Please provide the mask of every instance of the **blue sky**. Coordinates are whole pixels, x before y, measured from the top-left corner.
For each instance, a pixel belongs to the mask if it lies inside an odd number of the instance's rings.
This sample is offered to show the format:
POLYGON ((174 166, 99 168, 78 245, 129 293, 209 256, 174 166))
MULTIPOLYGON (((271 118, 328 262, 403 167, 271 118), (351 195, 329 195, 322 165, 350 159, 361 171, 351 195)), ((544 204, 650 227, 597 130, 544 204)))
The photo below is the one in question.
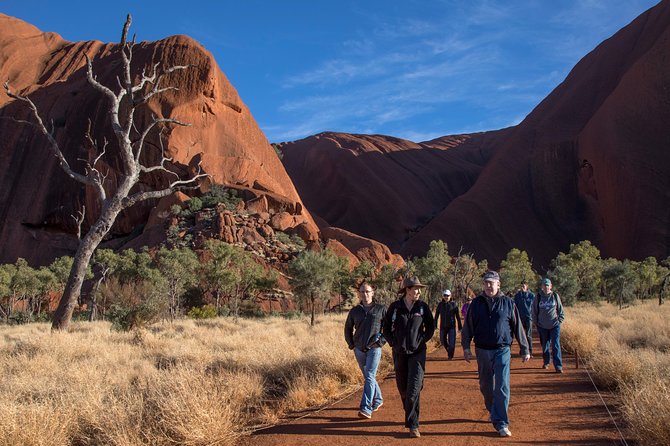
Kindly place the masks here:
POLYGON ((1 0, 0 12, 28 21, 44 31, 55 31, 69 41, 86 40, 118 41, 126 13, 131 12, 137 40, 155 40, 174 34, 189 34, 211 51, 271 142, 294 140, 324 131, 385 134, 420 141, 451 134, 497 129, 519 123, 567 74, 582 57, 644 11, 658 3, 654 0, 498 0, 310 0, 261 1, 257 0, 224 0, 216 2, 136 1, 93 2, 89 1, 1 0))

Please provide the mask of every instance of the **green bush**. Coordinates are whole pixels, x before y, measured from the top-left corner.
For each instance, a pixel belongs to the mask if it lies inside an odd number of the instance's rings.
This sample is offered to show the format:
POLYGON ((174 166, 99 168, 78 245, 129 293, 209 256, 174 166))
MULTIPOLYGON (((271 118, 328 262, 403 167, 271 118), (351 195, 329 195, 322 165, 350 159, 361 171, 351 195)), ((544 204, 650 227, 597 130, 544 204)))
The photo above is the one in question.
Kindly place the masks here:
POLYGON ((210 319, 214 318, 218 316, 216 309, 214 305, 209 304, 201 307, 193 307, 188 311, 187 316, 194 319, 210 319))
POLYGON ((200 211, 203 207, 203 203, 201 199, 197 197, 193 197, 187 202, 188 208, 192 213, 195 212, 200 211))
POLYGON ((10 325, 22 325, 28 323, 33 322, 33 317, 30 313, 23 311, 19 311, 21 312, 16 312, 10 315, 8 319, 10 325))
POLYGON ((129 331, 133 329, 145 327, 158 321, 165 312, 166 308, 159 300, 149 299, 131 307, 114 304, 107 314, 108 319, 112 322, 112 328, 122 331, 129 331))
POLYGON ((206 208, 214 207, 219 203, 223 203, 227 209, 234 210, 241 199, 237 194, 237 191, 233 189, 228 189, 221 185, 213 184, 208 192, 202 196, 202 206, 206 208))

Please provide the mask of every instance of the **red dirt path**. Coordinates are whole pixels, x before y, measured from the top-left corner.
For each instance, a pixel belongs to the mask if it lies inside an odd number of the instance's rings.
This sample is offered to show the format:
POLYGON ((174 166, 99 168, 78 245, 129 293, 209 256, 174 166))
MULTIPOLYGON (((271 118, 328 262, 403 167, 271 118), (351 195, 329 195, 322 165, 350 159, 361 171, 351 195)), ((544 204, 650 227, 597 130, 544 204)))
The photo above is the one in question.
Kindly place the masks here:
MULTIPOLYGON (((260 445, 264 446, 347 445, 359 444, 388 446, 410 442, 431 445, 547 445, 619 445, 623 444, 615 427, 583 368, 576 369, 574 357, 564 354, 565 374, 542 369, 542 359, 537 356, 524 365, 518 357, 513 355, 511 372, 510 430, 514 436, 501 439, 490 423, 479 391, 475 361, 469 364, 459 357, 447 362, 445 350, 441 348, 428 356, 424 388, 421 395, 420 439, 410 439, 403 425, 403 413, 393 375, 387 377, 381 385, 385 405, 374 414, 372 420, 362 420, 357 417, 360 391, 323 410, 299 414, 304 416, 281 425, 258 431, 240 441, 243 446, 260 445)), ((605 398, 611 411, 614 402, 605 398)))

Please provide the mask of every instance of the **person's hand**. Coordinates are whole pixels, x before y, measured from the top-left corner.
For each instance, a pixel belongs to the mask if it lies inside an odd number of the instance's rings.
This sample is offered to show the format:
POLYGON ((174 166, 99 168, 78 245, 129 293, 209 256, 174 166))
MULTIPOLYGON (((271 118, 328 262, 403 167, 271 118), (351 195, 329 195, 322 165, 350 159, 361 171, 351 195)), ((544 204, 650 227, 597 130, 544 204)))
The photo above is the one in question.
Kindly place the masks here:
POLYGON ((522 361, 522 362, 526 363, 525 362, 529 361, 531 355, 529 354, 527 354, 523 356, 522 361))
POLYGON ((471 349, 464 349, 463 354, 464 352, 464 358, 466 362, 470 363, 470 362, 472 358, 472 354, 470 350, 471 349))

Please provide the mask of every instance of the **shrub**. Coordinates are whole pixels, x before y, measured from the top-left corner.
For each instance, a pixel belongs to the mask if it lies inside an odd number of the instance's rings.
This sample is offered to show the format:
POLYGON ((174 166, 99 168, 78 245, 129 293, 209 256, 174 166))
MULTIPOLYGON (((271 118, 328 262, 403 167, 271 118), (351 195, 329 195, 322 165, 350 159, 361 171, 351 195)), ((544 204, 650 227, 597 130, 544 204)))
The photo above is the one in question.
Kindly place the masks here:
POLYGON ((208 192, 202 196, 202 206, 206 208, 214 207, 219 203, 223 203, 228 210, 234 210, 239 202, 241 201, 241 198, 237 196, 237 191, 233 189, 228 189, 221 185, 213 184, 208 192))
POLYGON ((188 209, 193 213, 199 211, 203 208, 203 203, 201 199, 197 197, 192 197, 187 203, 188 209))
POLYGON ((217 317, 217 313, 215 305, 208 304, 201 307, 194 307, 189 310, 187 314, 189 318, 190 317, 194 319, 211 319, 217 317))

